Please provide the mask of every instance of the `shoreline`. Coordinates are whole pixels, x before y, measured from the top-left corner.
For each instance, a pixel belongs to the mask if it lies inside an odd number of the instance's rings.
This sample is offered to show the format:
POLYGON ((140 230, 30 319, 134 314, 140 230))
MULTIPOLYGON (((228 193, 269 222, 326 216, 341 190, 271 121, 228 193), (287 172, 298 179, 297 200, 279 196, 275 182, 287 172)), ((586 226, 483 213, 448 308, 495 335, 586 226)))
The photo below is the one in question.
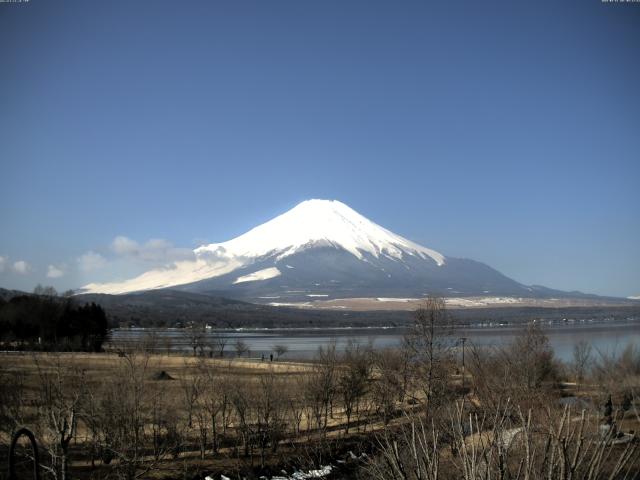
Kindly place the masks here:
MULTIPOLYGON (((412 325, 366 325, 368 326, 284 327, 247 327, 225 328, 206 328, 202 333, 209 334, 220 333, 224 334, 247 333, 265 334, 270 332, 300 334, 308 333, 345 332, 370 332, 378 330, 387 334, 397 331, 404 331, 409 329, 412 325)), ((626 319, 583 319, 579 320, 569 319, 557 321, 553 320, 544 320, 540 322, 534 322, 541 324, 544 329, 557 330, 564 330, 573 329, 582 331, 586 329, 595 329, 611 327, 617 327, 640 328, 640 318, 631 317, 626 319)), ((472 323, 454 323, 456 330, 475 332, 490 332, 510 330, 518 331, 524 328, 529 322, 476 322, 472 323)), ((111 332, 190 332, 190 327, 139 327, 118 327, 111 329, 111 332)))

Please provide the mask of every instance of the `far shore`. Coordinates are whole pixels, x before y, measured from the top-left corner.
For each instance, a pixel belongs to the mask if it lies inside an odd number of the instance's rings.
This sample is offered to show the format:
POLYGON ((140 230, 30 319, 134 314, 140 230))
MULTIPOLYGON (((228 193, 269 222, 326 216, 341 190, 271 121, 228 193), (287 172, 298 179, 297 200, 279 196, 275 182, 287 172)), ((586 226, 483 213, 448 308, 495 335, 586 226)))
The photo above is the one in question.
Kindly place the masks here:
MULTIPOLYGON (((593 298, 586 297, 556 298, 535 298, 504 296, 488 296, 454 297, 444 297, 447 307, 453 309, 481 309, 523 307, 556 308, 587 307, 609 307, 640 306, 640 301, 622 298, 597 297, 593 298)), ((297 300, 276 299, 266 304, 271 306, 288 307, 304 309, 367 311, 409 311, 420 308, 425 298, 368 297, 356 298, 326 299, 315 298, 319 295, 308 295, 308 300, 301 301, 297 300)))

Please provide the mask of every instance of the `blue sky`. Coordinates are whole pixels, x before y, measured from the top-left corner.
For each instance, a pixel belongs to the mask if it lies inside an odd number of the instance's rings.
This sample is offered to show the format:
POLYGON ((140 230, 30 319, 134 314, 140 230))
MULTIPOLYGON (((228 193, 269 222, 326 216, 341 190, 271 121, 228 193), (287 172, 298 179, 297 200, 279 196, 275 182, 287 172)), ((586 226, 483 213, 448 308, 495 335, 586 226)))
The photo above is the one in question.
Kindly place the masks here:
POLYGON ((481 260, 523 283, 614 295, 640 294, 640 42, 640 4, 603 4, 599 0, 518 2, 240 1, 118 1, 100 2, 32 0, 26 3, 0 3, 0 287, 31 289, 38 281, 62 289, 96 281, 128 277, 204 242, 227 240, 309 198, 335 198, 397 233, 449 255, 481 260), (136 258, 122 254, 112 243, 119 235, 135 241, 136 258))

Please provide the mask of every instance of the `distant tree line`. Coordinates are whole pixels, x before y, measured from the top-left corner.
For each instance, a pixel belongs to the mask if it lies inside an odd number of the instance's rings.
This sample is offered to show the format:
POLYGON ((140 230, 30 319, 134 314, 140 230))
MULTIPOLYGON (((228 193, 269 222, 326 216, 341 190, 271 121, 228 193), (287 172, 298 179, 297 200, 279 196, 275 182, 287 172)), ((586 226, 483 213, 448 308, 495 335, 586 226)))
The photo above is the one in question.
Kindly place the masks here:
POLYGON ((100 351, 108 335, 108 322, 104 309, 95 303, 77 304, 69 293, 60 295, 51 287, 38 286, 31 295, 20 295, 7 300, 0 298, 0 342, 4 348, 48 350, 85 351, 100 351))

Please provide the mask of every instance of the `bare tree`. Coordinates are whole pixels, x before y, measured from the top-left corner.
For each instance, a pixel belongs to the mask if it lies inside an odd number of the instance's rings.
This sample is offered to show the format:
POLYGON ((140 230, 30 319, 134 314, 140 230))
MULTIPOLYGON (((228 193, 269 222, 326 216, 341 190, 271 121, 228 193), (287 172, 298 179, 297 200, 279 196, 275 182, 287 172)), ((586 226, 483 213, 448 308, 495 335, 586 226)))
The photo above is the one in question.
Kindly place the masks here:
POLYGON ((383 420, 387 424, 391 419, 396 409, 397 402, 404 402, 409 386, 411 371, 407 349, 388 349, 376 352, 373 356, 373 363, 375 367, 376 374, 371 383, 371 394, 376 412, 383 420))
POLYGON ((165 352, 167 356, 170 355, 173 348, 173 342, 171 336, 167 335, 162 339, 162 344, 164 348, 165 352))
POLYGON ((515 339, 509 350, 510 359, 513 367, 512 376, 512 380, 529 390, 540 388, 543 382, 557 378, 557 371, 554 359, 554 354, 547 337, 538 323, 530 323, 515 339))
POLYGON ((292 421, 294 435, 300 435, 302 422, 306 406, 305 398, 306 388, 305 375, 295 375, 292 383, 287 389, 287 407, 289 412, 289 416, 292 421))
POLYGON ((358 344, 350 340, 344 352, 342 364, 337 382, 339 391, 343 401, 344 411, 346 417, 345 430, 345 434, 348 434, 353 413, 358 411, 359 401, 367 392, 369 385, 371 371, 370 366, 370 351, 364 349, 358 344))
POLYGON ((231 403, 234 409, 237 422, 237 426, 240 433, 240 438, 244 451, 244 457, 249 456, 251 444, 250 440, 251 436, 251 397, 249 389, 246 383, 236 378, 230 385, 231 389, 231 403))
POLYGON ((205 334, 205 327, 203 323, 191 322, 190 326, 186 330, 185 332, 188 338, 189 344, 193 352, 193 356, 202 355, 205 345, 204 346, 205 334))
POLYGON ((34 289, 33 293, 36 295, 40 296, 49 297, 57 297, 58 293, 54 287, 50 286, 43 286, 39 283, 34 289))
POLYGON ((271 444, 272 451, 275 452, 284 426, 284 406, 281 394, 283 387, 282 383, 272 371, 259 377, 258 391, 254 398, 255 408, 256 424, 255 433, 257 437, 260 449, 261 459, 261 465, 264 469, 266 454, 266 450, 269 444, 271 444))
POLYGON ((151 354, 155 353, 158 348, 160 340, 157 333, 153 330, 148 332, 144 335, 142 340, 141 349, 145 352, 151 354))
POLYGON ((576 378, 580 382, 584 380, 585 375, 589 368, 592 360, 592 349, 591 344, 582 339, 574 345, 573 352, 573 367, 576 378))
POLYGON ((596 433, 597 423, 583 412, 577 416, 567 407, 557 415, 544 416, 537 420, 529 409, 525 412, 507 403, 490 415, 466 411, 462 401, 447 409, 448 426, 439 429, 436 422, 427 423, 422 416, 411 416, 395 433, 388 428, 379 437, 380 454, 369 462, 368 471, 375 480, 435 480, 453 478, 468 480, 548 480, 577 478, 587 480, 622 478, 634 478, 640 466, 640 445, 632 440, 621 446, 616 445, 615 434, 610 431, 603 435, 596 433), (446 456, 442 453, 446 443, 450 445, 452 454, 446 456))
POLYGON ((67 368, 61 364, 59 357, 56 356, 53 365, 43 365, 34 357, 38 373, 38 407, 39 413, 38 417, 42 423, 41 438, 44 442, 51 460, 51 465, 44 468, 55 478, 64 480, 68 478, 69 451, 70 443, 76 436, 82 399, 86 392, 86 386, 83 371, 67 368))
POLYGON ((248 355, 249 349, 249 348, 246 342, 241 339, 237 339, 234 345, 237 356, 240 357, 246 354, 248 355))
POLYGON ((9 438, 16 432, 25 421, 27 410, 25 403, 25 377, 24 373, 15 371, 0 371, 0 401, 0 433, 4 433, 9 438))
POLYGON ((437 480, 444 477, 440 475, 440 462, 439 437, 437 432, 428 428, 420 417, 414 417, 408 425, 404 425, 396 435, 388 428, 378 435, 378 454, 367 463, 367 471, 374 480, 437 480))
POLYGON ((193 428, 193 417, 198 397, 201 393, 202 388, 201 387, 202 379, 200 375, 198 375, 197 371, 188 368, 188 365, 185 360, 185 369, 188 373, 180 378, 180 382, 182 393, 182 403, 184 411, 187 416, 187 424, 188 428, 193 428), (189 370, 193 370, 190 373, 189 370))
POLYGON ((212 452, 217 453, 219 446, 219 438, 221 434, 226 432, 226 428, 228 421, 230 402, 229 386, 223 377, 219 376, 214 369, 203 363, 201 367, 204 378, 203 388, 204 390, 203 394, 199 396, 199 400, 208 417, 208 423, 211 430, 211 444, 212 452))
POLYGON ((309 377, 314 380, 314 385, 309 385, 310 390, 313 394, 315 408, 320 408, 315 412, 317 427, 325 433, 330 414, 332 414, 333 404, 337 390, 336 379, 337 381, 337 355, 335 342, 328 346, 319 348, 314 366, 314 370, 315 376, 309 377))
POLYGON ((111 378, 109 383, 104 383, 98 411, 100 416, 98 421, 102 440, 103 457, 107 462, 116 459, 115 470, 120 477, 132 480, 146 474, 154 466, 153 462, 145 461, 145 447, 149 444, 146 427, 148 420, 150 397, 152 393, 149 388, 147 377, 149 358, 148 354, 139 355, 135 352, 122 352, 118 359, 119 363, 115 367, 115 376, 111 378))
POLYGON ((150 388, 148 399, 149 418, 148 421, 149 425, 145 429, 151 432, 151 444, 154 460, 157 462, 164 458, 167 454, 171 454, 175 458, 179 453, 182 446, 183 435, 180 426, 179 416, 178 415, 172 401, 167 397, 163 387, 156 386, 156 388, 150 388))
POLYGON ((224 335, 220 334, 220 335, 215 335, 214 340, 218 354, 219 357, 222 358, 224 357, 224 350, 228 342, 228 340, 224 335))
POLYGON ((216 356, 222 358, 224 355, 224 350, 226 346, 227 342, 227 338, 223 334, 217 333, 208 333, 205 338, 204 342, 209 352, 209 356, 212 357, 216 356))
MULTIPOLYGON (((195 423, 197 428, 200 453, 201 460, 205 458, 208 445, 208 441, 210 429, 210 420, 212 420, 210 416, 209 409, 207 408, 208 402, 206 397, 209 392, 207 385, 208 378, 201 369, 196 374, 198 380, 196 384, 197 391, 193 416, 195 417, 195 423)), ((211 429, 215 432, 215 426, 211 429)), ((215 423, 215 418, 213 420, 215 423)))
POLYGON ((277 344, 273 346, 273 350, 276 354, 278 361, 280 357, 288 352, 288 347, 285 345, 279 344, 277 344))
POLYGON ((447 387, 448 367, 452 361, 452 356, 454 344, 453 335, 453 320, 447 312, 445 301, 441 297, 429 296, 414 313, 414 324, 405 338, 405 346, 409 351, 413 362, 417 368, 427 405, 431 407, 433 403, 438 403, 442 398, 447 387))

